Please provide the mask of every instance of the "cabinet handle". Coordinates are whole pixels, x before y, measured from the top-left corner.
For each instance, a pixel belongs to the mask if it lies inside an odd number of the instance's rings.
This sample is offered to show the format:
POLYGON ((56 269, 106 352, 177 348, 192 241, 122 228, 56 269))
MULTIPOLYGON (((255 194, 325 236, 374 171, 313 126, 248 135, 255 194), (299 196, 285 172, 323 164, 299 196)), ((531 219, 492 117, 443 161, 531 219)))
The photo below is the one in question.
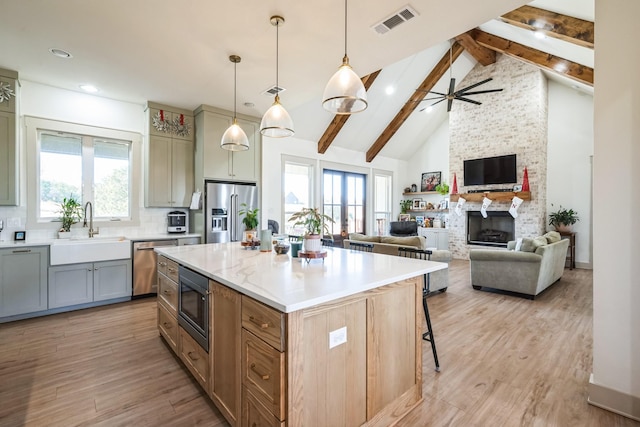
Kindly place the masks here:
POLYGON ((172 325, 171 324, 167 322, 163 322, 163 326, 167 329, 171 329, 172 327, 172 325))
POLYGON ((194 353, 190 351, 186 354, 192 359, 190 360, 196 361, 200 358, 198 357, 194 357, 193 355, 194 353))
POLYGON ((169 290, 165 290, 167 289, 163 290, 163 293, 166 295, 170 295, 173 293, 169 290))
POLYGON ((167 269, 168 272, 174 272, 176 271, 175 268, 169 267, 167 269))
POLYGON ((264 380, 269 380, 270 376, 269 374, 263 374, 259 372, 256 368, 256 366, 253 362, 253 364, 251 364, 250 369, 254 372, 264 380))
POLYGON ((90 272, 93 270, 90 268, 89 268, 86 270, 90 272))
POLYGON ((162 267, 166 266, 168 264, 165 262, 159 262, 158 265, 162 267))
POLYGON ((29 253, 32 251, 29 249, 23 249, 19 250, 13 250, 12 253, 29 253))
POLYGON ((253 323, 262 329, 266 329, 270 326, 268 325, 270 324, 261 322, 260 321, 252 316, 250 316, 249 319, 249 321, 253 323))

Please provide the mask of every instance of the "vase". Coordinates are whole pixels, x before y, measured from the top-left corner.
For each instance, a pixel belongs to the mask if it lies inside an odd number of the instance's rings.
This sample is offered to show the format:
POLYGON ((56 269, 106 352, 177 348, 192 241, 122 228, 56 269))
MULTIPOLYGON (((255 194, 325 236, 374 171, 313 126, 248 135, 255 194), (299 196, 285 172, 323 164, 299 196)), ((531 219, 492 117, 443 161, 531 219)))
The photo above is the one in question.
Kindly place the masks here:
POLYGON ((259 239, 257 235, 257 231, 255 230, 245 230, 244 233, 244 241, 247 242, 258 241, 259 239))
POLYGON ((309 235, 305 236, 303 243, 305 253, 306 252, 320 252, 322 248, 322 242, 319 234, 317 235, 309 235))
POLYGON ((72 234, 71 231, 58 231, 58 238, 61 239, 70 239, 72 234))
POLYGON ((557 224, 553 227, 555 227, 556 231, 561 232, 571 232, 572 228, 572 225, 569 225, 562 223, 558 224, 557 224))

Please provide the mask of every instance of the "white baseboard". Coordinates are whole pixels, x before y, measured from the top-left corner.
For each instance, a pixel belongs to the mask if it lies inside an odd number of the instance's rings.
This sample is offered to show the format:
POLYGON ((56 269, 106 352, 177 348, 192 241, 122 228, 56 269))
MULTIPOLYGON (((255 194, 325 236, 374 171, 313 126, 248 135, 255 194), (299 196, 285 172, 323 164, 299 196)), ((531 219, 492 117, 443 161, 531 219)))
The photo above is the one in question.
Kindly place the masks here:
POLYGON ((588 403, 601 408, 635 420, 640 422, 640 397, 633 396, 606 387, 595 383, 593 379, 593 373, 590 376, 588 391, 588 403))

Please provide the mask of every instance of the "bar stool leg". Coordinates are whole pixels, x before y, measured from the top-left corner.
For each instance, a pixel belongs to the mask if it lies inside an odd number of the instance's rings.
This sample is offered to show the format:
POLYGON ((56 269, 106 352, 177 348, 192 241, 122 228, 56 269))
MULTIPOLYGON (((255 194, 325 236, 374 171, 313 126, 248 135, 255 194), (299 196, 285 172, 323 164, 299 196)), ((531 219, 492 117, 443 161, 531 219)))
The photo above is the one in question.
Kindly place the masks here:
MULTIPOLYGON (((436 368, 434 369, 438 372, 440 371, 440 367, 437 355, 435 340, 433 334, 432 326, 429 313, 427 302, 427 296, 429 295, 428 284, 427 287, 423 288, 423 306, 427 327, 427 331, 422 335, 422 339, 430 342, 432 349, 433 354, 436 368)), ((428 273, 425 278, 425 283, 428 283, 428 273)))

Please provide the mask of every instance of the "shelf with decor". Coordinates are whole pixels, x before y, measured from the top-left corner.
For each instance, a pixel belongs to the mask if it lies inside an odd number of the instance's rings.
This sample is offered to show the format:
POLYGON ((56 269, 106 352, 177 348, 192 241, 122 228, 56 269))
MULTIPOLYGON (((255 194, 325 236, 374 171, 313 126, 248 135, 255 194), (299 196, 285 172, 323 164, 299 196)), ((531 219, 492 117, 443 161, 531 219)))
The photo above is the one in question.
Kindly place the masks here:
POLYGON ((501 202, 509 202, 516 196, 525 201, 531 200, 531 192, 527 191, 515 192, 511 191, 505 192, 489 192, 450 194, 450 202, 458 202, 459 197, 463 197, 467 202, 482 202, 485 196, 492 201, 501 202))
POLYGON ((408 209, 407 212, 409 213, 416 212, 435 213, 449 213, 449 209, 408 209))
POLYGON ((425 192, 405 192, 404 191, 403 196, 425 195, 431 195, 440 194, 436 191, 429 191, 425 192))

